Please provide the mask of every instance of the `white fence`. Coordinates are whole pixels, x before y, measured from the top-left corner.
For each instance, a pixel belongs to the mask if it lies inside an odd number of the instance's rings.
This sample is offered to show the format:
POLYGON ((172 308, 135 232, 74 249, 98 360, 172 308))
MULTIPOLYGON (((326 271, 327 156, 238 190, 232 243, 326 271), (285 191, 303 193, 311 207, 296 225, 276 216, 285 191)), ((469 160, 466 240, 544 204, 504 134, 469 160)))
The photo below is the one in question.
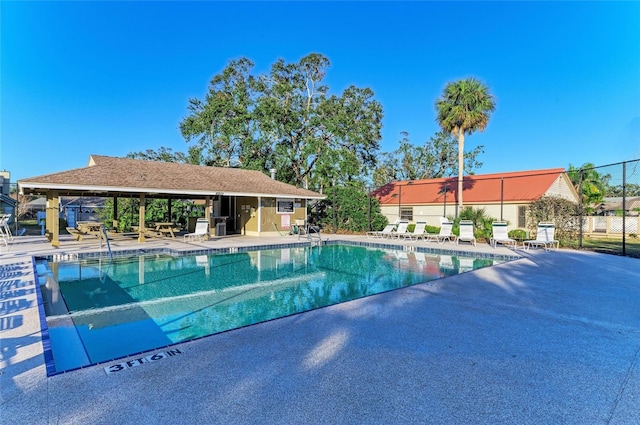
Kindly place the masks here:
POLYGON ((609 216, 588 216, 583 218, 583 232, 587 233, 609 235, 622 235, 623 227, 623 220, 625 220, 625 234, 638 234, 640 227, 640 216, 627 217, 609 216))

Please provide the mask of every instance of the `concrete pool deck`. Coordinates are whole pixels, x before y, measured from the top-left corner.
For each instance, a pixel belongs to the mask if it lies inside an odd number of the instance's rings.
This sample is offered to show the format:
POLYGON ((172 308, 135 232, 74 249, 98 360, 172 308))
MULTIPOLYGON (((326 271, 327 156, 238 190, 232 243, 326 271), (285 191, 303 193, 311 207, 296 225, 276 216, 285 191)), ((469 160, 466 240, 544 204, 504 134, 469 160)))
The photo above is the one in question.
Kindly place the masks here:
MULTIPOLYGON (((120 360, 50 377, 46 376, 31 255, 68 254, 98 249, 96 244, 66 241, 55 250, 43 238, 18 239, 0 252, 0 424, 145 424, 149 423, 292 424, 324 423, 341 424, 498 424, 640 424, 640 260, 580 251, 515 250, 523 258, 499 265, 220 334, 175 346, 183 353, 107 375, 104 368, 124 361, 120 360)), ((155 240, 141 245, 127 241, 112 243, 113 250, 137 248, 185 250, 297 242, 297 237, 267 238, 230 237, 202 243, 184 244, 180 238, 155 240)), ((514 255, 514 251, 504 248, 404 241, 402 245, 514 255)), ((329 239, 372 242, 363 237, 328 235, 329 239)))

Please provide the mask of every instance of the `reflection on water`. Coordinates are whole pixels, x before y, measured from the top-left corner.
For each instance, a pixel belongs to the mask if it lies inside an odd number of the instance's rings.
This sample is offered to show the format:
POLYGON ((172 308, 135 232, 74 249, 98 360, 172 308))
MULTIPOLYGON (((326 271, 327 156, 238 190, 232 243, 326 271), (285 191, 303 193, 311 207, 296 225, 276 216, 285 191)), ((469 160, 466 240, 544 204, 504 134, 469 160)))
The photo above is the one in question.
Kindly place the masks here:
MULTIPOLYGON (((71 263, 60 263, 56 269, 58 286, 91 362, 95 363, 281 317, 443 277, 491 265, 495 262, 489 259, 479 259, 341 245, 331 245, 322 247, 300 247, 227 254, 176 257, 161 255, 130 258, 117 258, 111 263, 88 260, 71 263)), ((54 357, 65 356, 54 349, 54 357)), ((70 332, 57 332, 66 336, 70 332)))

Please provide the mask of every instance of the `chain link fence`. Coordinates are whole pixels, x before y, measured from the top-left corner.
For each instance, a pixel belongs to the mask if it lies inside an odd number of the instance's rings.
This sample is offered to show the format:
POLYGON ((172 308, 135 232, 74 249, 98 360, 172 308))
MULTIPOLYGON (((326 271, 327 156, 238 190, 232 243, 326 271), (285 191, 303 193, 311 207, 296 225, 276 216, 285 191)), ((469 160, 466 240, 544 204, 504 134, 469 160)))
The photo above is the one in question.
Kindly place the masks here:
POLYGON ((476 237, 487 240, 491 237, 491 221, 507 221, 511 237, 520 241, 533 239, 539 222, 555 222, 556 236, 563 247, 591 250, 613 254, 640 257, 640 159, 602 166, 565 170, 561 168, 536 171, 505 173, 464 177, 463 188, 463 209, 459 210, 457 177, 414 181, 395 182, 377 189, 371 194, 381 200, 381 213, 392 223, 401 220, 412 222, 426 222, 429 226, 439 227, 441 217, 453 220, 457 218, 472 219, 476 225, 476 237))
POLYGON ((640 258, 640 159, 602 166, 580 169, 579 173, 578 188, 583 194, 579 208, 581 226, 576 243, 579 248, 601 252, 640 258), (597 195, 601 189, 604 193, 598 200, 597 195), (604 185, 598 186, 597 182, 604 182, 604 185))
MULTIPOLYGON (((488 240, 491 236, 491 220, 508 222, 511 237, 521 240, 534 239, 537 223, 552 220, 556 226, 556 237, 563 247, 581 249, 640 258, 640 159, 608 165, 577 169, 557 169, 464 177, 464 209, 459 211, 457 200, 457 177, 417 181, 395 182, 372 191, 371 195, 380 201, 380 211, 388 222, 407 220, 413 223, 421 221, 438 228, 442 217, 451 218, 461 217, 474 220, 478 238, 488 240)), ((31 234, 41 234, 41 227, 37 221, 37 212, 44 209, 37 198, 17 195, 17 184, 4 181, 0 213, 12 215, 10 222, 15 235, 24 228, 31 234)), ((354 220, 354 212, 344 208, 355 197, 351 195, 339 197, 343 201, 337 200, 335 190, 327 198, 332 201, 326 208, 327 218, 335 229, 341 229, 340 222, 354 220)), ((371 199, 362 207, 365 230, 377 230, 385 223, 374 219, 371 199)))

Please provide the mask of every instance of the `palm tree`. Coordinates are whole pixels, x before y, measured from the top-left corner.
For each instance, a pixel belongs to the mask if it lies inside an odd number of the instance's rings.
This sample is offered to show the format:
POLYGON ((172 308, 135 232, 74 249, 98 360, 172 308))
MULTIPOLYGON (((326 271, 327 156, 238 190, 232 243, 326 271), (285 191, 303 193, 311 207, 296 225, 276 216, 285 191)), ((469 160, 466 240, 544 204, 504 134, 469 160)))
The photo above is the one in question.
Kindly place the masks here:
POLYGON ((470 134, 477 130, 482 131, 486 128, 491 114, 495 109, 494 96, 490 94, 488 88, 481 82, 473 78, 469 78, 449 83, 445 86, 442 96, 436 100, 437 120, 441 128, 446 132, 452 133, 458 140, 458 211, 463 211, 463 198, 462 194, 463 188, 464 160, 464 140, 465 134, 470 134))
POLYGON ((579 169, 570 164, 567 174, 578 192, 582 183, 582 191, 581 195, 583 204, 587 213, 593 213, 593 207, 601 202, 605 196, 611 175, 607 174, 601 174, 597 171, 593 163, 584 163, 579 169))

